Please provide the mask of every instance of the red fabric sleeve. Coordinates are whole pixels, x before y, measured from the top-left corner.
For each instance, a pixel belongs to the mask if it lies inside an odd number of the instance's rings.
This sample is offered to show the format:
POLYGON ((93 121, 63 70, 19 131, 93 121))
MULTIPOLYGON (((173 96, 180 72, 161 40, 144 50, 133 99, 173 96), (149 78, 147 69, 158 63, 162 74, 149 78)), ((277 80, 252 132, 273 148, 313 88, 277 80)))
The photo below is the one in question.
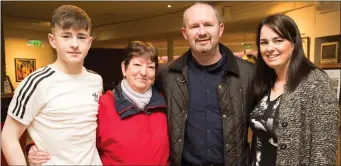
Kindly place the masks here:
POLYGON ((26 145, 25 150, 27 156, 29 152, 29 151, 31 147, 32 146, 36 144, 32 141, 26 145))

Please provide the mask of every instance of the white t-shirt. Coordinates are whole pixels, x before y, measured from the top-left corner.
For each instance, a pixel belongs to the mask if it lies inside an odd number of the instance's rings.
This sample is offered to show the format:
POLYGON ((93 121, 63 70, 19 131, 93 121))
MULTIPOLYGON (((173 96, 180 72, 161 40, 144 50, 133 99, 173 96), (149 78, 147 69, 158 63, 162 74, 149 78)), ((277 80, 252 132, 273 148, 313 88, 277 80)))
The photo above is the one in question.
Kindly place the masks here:
POLYGON ((8 115, 25 125, 28 125, 27 129, 32 139, 38 148, 48 152, 51 158, 45 165, 102 165, 96 146, 96 136, 98 105, 98 100, 103 88, 101 76, 89 72, 83 67, 82 73, 78 74, 66 74, 57 70, 53 64, 51 64, 32 73, 23 80, 16 89, 8 111, 8 115))

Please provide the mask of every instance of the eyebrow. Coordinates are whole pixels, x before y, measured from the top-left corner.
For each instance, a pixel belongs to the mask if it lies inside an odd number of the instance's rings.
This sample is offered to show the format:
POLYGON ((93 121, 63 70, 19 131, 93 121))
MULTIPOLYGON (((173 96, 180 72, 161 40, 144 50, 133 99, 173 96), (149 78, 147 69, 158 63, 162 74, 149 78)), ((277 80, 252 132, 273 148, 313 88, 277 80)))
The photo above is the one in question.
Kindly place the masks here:
POLYGON ((189 23, 188 26, 198 25, 200 23, 195 23, 197 22, 193 23, 189 23))
POLYGON ((207 21, 206 21, 202 24, 213 24, 213 22, 207 21))
MULTIPOLYGON (((275 37, 271 40, 276 39, 274 40, 279 39, 285 39, 281 37, 275 37)), ((260 38, 260 40, 267 40, 269 39, 264 39, 260 38)))
POLYGON ((83 36, 89 36, 87 34, 83 33, 79 33, 76 35, 83 36))
POLYGON ((61 34, 69 35, 73 34, 70 32, 62 32, 61 34))
MULTIPOLYGON (((77 36, 89 36, 87 34, 80 32, 81 33, 77 33, 77 36)), ((64 35, 62 34, 67 35, 72 35, 72 33, 70 32, 63 32, 60 34, 64 35)))

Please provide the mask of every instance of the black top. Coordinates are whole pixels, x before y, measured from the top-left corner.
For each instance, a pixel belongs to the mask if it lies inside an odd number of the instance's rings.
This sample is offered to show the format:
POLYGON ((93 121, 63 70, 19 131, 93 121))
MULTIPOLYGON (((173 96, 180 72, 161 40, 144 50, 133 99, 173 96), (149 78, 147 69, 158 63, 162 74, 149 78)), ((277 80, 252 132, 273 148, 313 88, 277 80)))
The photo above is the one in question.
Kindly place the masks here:
POLYGON ((253 160, 252 165, 267 166, 272 165, 276 165, 276 159, 278 143, 278 117, 279 107, 281 96, 274 100, 270 102, 270 93, 267 94, 257 105, 254 109, 250 115, 250 126, 255 135, 254 139, 255 149, 253 156, 253 160))
POLYGON ((185 129, 185 135, 183 152, 182 165, 201 164, 224 164, 224 145, 222 120, 217 87, 222 78, 226 66, 225 61, 225 56, 223 56, 217 63, 206 66, 200 65, 192 56, 189 58, 188 69, 189 99, 189 107, 185 129))

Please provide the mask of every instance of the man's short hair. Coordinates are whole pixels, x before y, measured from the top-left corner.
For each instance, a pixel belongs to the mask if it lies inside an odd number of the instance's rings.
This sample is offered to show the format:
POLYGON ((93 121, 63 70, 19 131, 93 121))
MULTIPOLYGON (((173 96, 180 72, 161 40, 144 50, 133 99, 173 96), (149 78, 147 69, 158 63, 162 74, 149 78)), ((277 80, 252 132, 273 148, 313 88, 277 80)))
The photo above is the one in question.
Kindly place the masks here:
POLYGON ((63 29, 68 29, 73 28, 78 30, 80 29, 84 29, 91 32, 92 27, 91 20, 87 14, 84 10, 76 6, 70 5, 62 5, 55 10, 52 15, 51 27, 53 31, 56 26, 57 26, 63 29))
POLYGON ((217 8, 210 4, 201 2, 196 2, 196 3, 192 5, 185 10, 183 14, 183 27, 185 27, 185 14, 188 9, 196 5, 206 5, 212 7, 212 8, 215 12, 216 17, 218 21, 218 24, 222 23, 221 22, 220 16, 218 11, 217 8))

